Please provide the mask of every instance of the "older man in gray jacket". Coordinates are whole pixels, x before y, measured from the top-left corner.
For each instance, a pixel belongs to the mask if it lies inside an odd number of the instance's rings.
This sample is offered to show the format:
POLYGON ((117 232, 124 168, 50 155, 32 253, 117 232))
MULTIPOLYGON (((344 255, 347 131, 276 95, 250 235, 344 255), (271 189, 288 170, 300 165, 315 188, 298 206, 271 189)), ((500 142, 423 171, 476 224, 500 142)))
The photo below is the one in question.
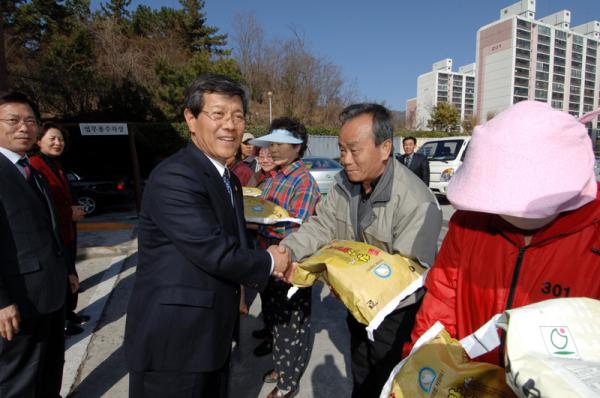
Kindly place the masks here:
MULTIPOLYGON (((280 242, 288 248, 296 261, 306 257, 333 240, 349 240, 366 242, 390 253, 395 253, 416 259, 423 263, 432 264, 435 256, 438 236, 441 228, 442 216, 439 206, 434 196, 420 179, 391 156, 393 152, 393 131, 390 112, 383 106, 376 104, 355 104, 346 108, 340 115, 342 125, 339 136, 340 159, 345 170, 337 176, 337 184, 317 206, 316 215, 310 218, 299 230, 280 242)), ((389 315, 374 333, 375 341, 369 341, 364 327, 348 312, 347 321, 351 336, 352 373, 354 382, 353 397, 378 397, 383 385, 392 369, 399 361, 404 342, 408 340, 420 302, 420 296, 414 304, 398 309, 389 315)))

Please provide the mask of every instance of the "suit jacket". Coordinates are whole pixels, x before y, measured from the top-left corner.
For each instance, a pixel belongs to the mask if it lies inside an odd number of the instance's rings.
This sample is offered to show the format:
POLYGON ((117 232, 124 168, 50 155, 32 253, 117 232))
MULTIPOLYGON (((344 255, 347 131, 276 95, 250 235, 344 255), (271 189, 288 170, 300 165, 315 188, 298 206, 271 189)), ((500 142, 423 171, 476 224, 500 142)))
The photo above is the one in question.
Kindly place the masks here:
MULTIPOLYGON (((414 173, 424 182, 426 186, 429 186, 430 175, 429 162, 426 156, 418 153, 414 153, 410 165, 407 167, 414 173)), ((404 166, 405 162, 406 155, 397 156, 397 158, 404 166)))
POLYGON ((263 290, 269 280, 271 259, 265 250, 251 250, 246 248, 245 227, 241 186, 238 179, 232 173, 231 180, 235 203, 234 207, 221 177, 213 164, 192 142, 188 146, 161 163, 152 173, 145 188, 139 222, 139 258, 134 286, 128 308, 124 345, 129 368, 135 371, 194 372, 208 372, 221 368, 229 358, 235 323, 239 315, 240 284, 263 290))
POLYGON ((14 164, 0 153, 0 308, 13 304, 17 305, 23 317, 36 311, 40 313, 49 313, 60 309, 64 304, 67 288, 67 266, 57 221, 54 215, 50 189, 40 173, 31 167, 33 182, 38 188, 27 182, 14 164))
POLYGON ((30 165, 42 173, 48 182, 51 189, 55 211, 64 243, 71 243, 75 241, 76 231, 72 216, 72 197, 69 183, 62 167, 57 162, 58 175, 53 171, 51 167, 42 156, 38 155, 30 157, 30 165))

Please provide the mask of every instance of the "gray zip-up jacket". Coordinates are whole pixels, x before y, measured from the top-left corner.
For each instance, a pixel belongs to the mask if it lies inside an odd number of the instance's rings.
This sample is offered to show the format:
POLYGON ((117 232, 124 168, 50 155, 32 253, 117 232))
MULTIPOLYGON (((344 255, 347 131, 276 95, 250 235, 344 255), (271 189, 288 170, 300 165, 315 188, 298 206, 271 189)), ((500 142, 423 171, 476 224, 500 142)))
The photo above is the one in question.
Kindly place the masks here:
POLYGON ((343 240, 362 241, 377 247, 391 254, 398 254, 416 259, 425 264, 432 265, 435 258, 438 238, 442 222, 442 213, 434 195, 415 174, 392 157, 388 161, 385 171, 370 197, 362 224, 358 225, 357 216, 361 184, 349 182, 344 170, 336 176, 336 184, 327 196, 320 201, 316 208, 316 214, 303 224, 300 229, 284 239, 281 243, 292 251, 294 259, 299 260, 311 255, 324 245, 334 240, 343 240))

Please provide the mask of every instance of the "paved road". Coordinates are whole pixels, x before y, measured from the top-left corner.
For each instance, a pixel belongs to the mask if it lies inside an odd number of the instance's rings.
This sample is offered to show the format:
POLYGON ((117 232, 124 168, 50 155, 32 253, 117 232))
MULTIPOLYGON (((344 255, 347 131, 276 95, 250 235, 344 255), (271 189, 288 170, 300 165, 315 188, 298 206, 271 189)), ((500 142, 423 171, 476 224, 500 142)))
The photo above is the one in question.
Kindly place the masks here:
MULTIPOLYGON (((79 228, 79 249, 80 257, 77 265, 83 290, 79 301, 77 310, 92 317, 83 334, 68 338, 62 396, 93 398, 100 397, 127 397, 128 380, 122 346, 127 304, 132 287, 137 259, 137 242, 135 235, 137 219, 133 211, 124 211, 93 217, 79 228)), ((311 357, 305 374, 301 382, 299 398, 318 397, 349 397, 352 386, 349 357, 349 337, 345 324, 346 311, 341 303, 330 295, 326 286, 319 284, 313 289, 313 320, 314 342, 311 357)), ((232 358, 230 397, 264 397, 274 386, 270 384, 263 385, 261 380, 262 374, 272 367, 270 357, 256 358, 251 352, 259 342, 250 336, 251 331, 261 327, 260 312, 260 299, 255 292, 247 291, 250 314, 241 318, 241 341, 232 358)), ((442 202, 444 217, 443 236, 447 229, 447 221, 454 210, 446 203, 442 202)))

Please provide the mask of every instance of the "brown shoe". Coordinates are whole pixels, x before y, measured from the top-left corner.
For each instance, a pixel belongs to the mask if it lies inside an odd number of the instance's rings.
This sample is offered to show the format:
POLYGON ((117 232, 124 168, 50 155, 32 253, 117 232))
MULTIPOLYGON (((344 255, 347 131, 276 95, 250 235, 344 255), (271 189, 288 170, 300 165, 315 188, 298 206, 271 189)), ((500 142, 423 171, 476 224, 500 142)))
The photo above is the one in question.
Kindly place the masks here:
POLYGON ((297 389, 293 389, 291 390, 287 393, 282 393, 276 386, 269 394, 266 398, 291 398, 297 395, 299 390, 297 389))
POLYGON ((276 383, 278 380, 278 374, 274 369, 270 370, 263 375, 263 382, 266 383, 276 383))

